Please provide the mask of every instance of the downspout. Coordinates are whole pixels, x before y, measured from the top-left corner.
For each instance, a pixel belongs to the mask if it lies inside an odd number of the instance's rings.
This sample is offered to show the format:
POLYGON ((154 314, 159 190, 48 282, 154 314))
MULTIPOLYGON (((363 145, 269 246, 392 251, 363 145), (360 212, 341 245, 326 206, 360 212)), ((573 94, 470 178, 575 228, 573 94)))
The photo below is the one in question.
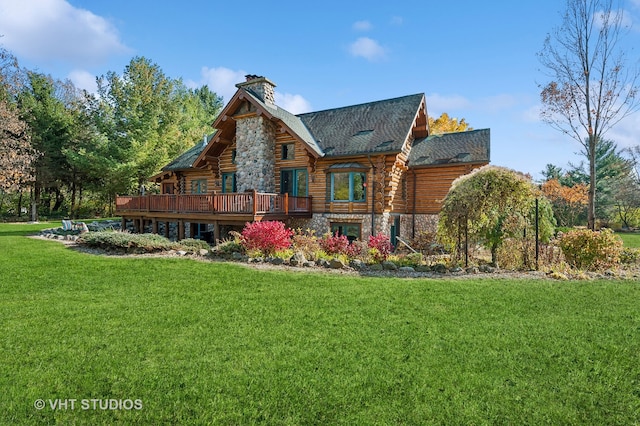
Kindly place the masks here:
POLYGON ((371 195, 372 206, 371 211, 371 235, 375 237, 375 166, 371 160, 371 156, 369 153, 368 158, 371 165, 372 174, 371 185, 372 194, 371 195))
POLYGON ((412 203, 413 201, 412 212, 412 239, 415 239, 416 217, 416 207, 417 185, 417 177, 416 173, 414 168, 414 170, 412 170, 413 178, 413 197, 412 203))

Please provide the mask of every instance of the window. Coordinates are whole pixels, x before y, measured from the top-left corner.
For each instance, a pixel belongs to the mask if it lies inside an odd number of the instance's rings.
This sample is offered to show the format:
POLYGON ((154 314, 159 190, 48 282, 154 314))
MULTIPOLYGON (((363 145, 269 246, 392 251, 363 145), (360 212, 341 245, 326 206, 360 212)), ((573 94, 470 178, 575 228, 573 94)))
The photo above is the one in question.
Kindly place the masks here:
POLYGON ((191 181, 191 193, 193 194, 197 194, 206 193, 207 191, 207 183, 206 179, 197 179, 191 181))
POLYGON ((173 183, 163 183, 162 188, 162 193, 165 194, 174 194, 175 192, 175 184, 173 183))
POLYGON ((290 195, 304 197, 308 195, 308 174, 306 169, 290 169, 281 171, 280 191, 281 195, 286 193, 290 195))
POLYGON ((332 235, 343 235, 347 236, 348 240, 351 242, 355 240, 359 240, 361 237, 361 224, 357 223, 331 223, 330 226, 332 235))
POLYGON ((234 148, 231 152, 231 160, 232 164, 236 164, 236 160, 237 150, 235 149, 234 148))
POLYGON ((366 175, 362 172, 343 172, 339 173, 330 173, 331 191, 331 201, 340 201, 363 202, 366 198, 366 175))
POLYGON ((291 144, 284 144, 281 146, 282 152, 281 159, 284 160, 292 160, 294 159, 295 151, 295 146, 292 142, 291 144))
POLYGON ((222 176, 222 192, 225 193, 233 193, 237 192, 236 181, 236 174, 234 173, 223 173, 222 176))

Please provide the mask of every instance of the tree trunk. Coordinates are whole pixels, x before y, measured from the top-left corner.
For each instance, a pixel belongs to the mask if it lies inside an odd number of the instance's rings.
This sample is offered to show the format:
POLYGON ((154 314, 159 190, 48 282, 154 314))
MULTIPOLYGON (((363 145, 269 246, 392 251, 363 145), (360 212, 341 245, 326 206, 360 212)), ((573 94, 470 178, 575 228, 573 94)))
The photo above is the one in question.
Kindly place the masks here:
POLYGON ((589 146, 588 154, 589 158, 589 166, 590 182, 588 194, 588 228, 595 231, 596 219, 595 209, 596 201, 596 137, 590 134, 588 142, 589 146))
POLYGON ((23 191, 21 190, 19 191, 18 210, 18 217, 21 218, 22 216, 22 207, 23 195, 23 191))
POLYGON ((30 219, 33 223, 38 221, 38 206, 40 195, 40 189, 37 183, 33 185, 35 186, 31 189, 31 208, 30 219))
POLYGON ((60 209, 64 200, 64 195, 60 189, 56 187, 53 191, 55 194, 55 202, 52 211, 57 213, 60 209))
POLYGON ((73 174, 71 185, 71 199, 70 214, 71 218, 76 218, 75 214, 76 212, 76 180, 75 173, 73 174))

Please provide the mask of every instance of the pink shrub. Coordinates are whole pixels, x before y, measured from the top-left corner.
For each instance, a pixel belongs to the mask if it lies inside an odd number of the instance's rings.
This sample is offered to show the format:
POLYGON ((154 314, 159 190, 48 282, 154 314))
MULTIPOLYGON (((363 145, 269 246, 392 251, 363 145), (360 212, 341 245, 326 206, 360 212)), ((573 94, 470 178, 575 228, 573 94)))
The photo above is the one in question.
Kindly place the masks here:
POLYGON ((370 236, 368 242, 368 246, 373 257, 376 262, 381 262, 386 260, 390 254, 392 249, 392 245, 388 236, 383 234, 380 234, 376 236, 370 236))
POLYGON ((292 243, 291 239, 293 231, 285 227, 284 223, 277 221, 266 221, 262 222, 247 223, 244 228, 241 234, 241 244, 247 251, 254 250, 260 251, 264 255, 271 255, 280 250, 288 249, 292 243))
POLYGON ((335 235, 327 234, 319 241, 321 247, 325 252, 330 255, 341 254, 347 254, 349 247, 349 242, 348 238, 344 235, 337 235, 337 232, 335 235))

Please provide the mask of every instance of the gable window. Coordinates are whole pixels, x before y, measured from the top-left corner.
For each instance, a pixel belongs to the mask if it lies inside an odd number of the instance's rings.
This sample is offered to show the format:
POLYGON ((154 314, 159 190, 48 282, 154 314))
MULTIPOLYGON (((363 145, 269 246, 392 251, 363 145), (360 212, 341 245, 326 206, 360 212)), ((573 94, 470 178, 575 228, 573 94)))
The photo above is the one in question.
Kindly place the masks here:
POLYGON ((281 146, 282 152, 281 159, 284 160, 293 160, 295 155, 295 144, 291 143, 289 144, 284 144, 281 146))
POLYGON ((280 190, 281 194, 288 194, 294 196, 306 197, 308 194, 308 174, 306 169, 289 169, 281 171, 280 190))
POLYGON ((361 237, 361 224, 357 223, 337 223, 333 222, 330 225, 332 235, 336 235, 340 236, 343 235, 347 236, 348 240, 351 242, 355 240, 359 240, 361 237))
POLYGON ((223 173, 222 176, 222 192, 225 193, 233 193, 237 192, 236 181, 236 173, 223 173))
POLYGON ((206 193, 207 191, 207 183, 206 179, 197 179, 191 181, 191 193, 194 194, 199 194, 206 193))
POLYGON ((174 194, 175 192, 175 184, 173 183, 163 183, 162 188, 162 194, 174 194))
POLYGON ((362 172, 339 172, 330 174, 331 192, 331 201, 339 201, 362 202, 366 201, 366 174, 362 172))

